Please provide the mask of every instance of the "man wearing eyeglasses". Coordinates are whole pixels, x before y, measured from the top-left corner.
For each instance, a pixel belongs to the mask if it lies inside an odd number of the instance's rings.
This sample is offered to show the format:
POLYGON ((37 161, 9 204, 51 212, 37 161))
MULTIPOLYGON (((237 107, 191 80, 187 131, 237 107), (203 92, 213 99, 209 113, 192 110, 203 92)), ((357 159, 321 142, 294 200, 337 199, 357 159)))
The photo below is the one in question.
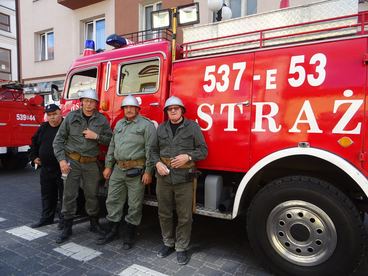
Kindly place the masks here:
POLYGON ((165 103, 164 110, 167 114, 168 120, 158 126, 157 132, 157 136, 152 149, 152 158, 156 168, 157 174, 157 182, 156 191, 158 202, 158 211, 163 241, 163 245, 156 256, 163 258, 175 251, 177 252, 177 262, 182 265, 188 264, 189 258, 187 251, 190 240, 192 221, 193 182, 195 167, 195 162, 206 158, 207 154, 207 146, 200 128, 197 123, 184 117, 185 107, 181 100, 178 97, 172 96, 165 103), (174 224, 173 213, 175 208, 178 219, 175 234, 173 228, 174 224))

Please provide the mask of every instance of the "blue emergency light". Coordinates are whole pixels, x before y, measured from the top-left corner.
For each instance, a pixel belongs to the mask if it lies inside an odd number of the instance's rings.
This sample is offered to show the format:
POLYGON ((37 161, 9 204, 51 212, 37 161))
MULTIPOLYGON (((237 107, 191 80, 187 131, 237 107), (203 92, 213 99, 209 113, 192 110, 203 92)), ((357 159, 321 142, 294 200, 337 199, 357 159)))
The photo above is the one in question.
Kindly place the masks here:
POLYGON ((85 56, 92 55, 96 53, 95 48, 95 42, 92 40, 86 40, 85 43, 85 47, 83 52, 83 56, 85 56))
POLYGON ((95 50, 95 42, 92 40, 86 40, 85 43, 85 49, 95 50))
POLYGON ((107 44, 115 48, 121 48, 127 45, 127 40, 125 38, 115 34, 111 34, 113 35, 109 35, 106 40, 106 44, 107 44))

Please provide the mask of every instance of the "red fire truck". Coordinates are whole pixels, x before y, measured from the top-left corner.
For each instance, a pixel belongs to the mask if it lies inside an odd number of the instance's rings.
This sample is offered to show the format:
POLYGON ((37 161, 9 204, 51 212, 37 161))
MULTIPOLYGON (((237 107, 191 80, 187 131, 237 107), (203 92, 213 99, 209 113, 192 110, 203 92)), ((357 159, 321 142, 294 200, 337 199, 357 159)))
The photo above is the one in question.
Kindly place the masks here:
POLYGON ((36 131, 40 123, 43 122, 43 109, 42 104, 43 100, 41 96, 36 96, 30 99, 25 98, 22 85, 12 82, 4 82, 3 80, 0 84, 0 159, 3 167, 9 169, 24 168, 28 161, 28 155, 27 153, 31 144, 31 137, 36 131))
MULTIPOLYGON (((197 163, 202 173, 198 180, 195 214, 232 220, 245 213, 248 237, 256 253, 277 275, 349 275, 366 258, 368 237, 364 225, 364 215, 368 208, 368 161, 367 88, 368 38, 364 19, 368 14, 361 13, 267 28, 270 18, 261 20, 264 29, 245 31, 219 36, 223 27, 233 30, 237 19, 184 30, 184 43, 177 49, 161 35, 138 33, 149 40, 133 39, 127 46, 99 53, 92 52, 76 60, 68 73, 61 103, 65 112, 79 107, 77 92, 89 88, 97 89, 100 100, 100 111, 110 120, 112 128, 123 115, 120 106, 125 95, 133 94, 141 103, 141 114, 158 123, 165 119, 163 108, 166 99, 172 95, 180 97, 186 105, 186 116, 197 121, 201 127, 209 149, 208 159, 197 163), (195 34, 202 32, 203 39, 198 39, 195 34)), ((155 200, 147 196, 146 204, 155 205, 155 200)), ((249 21, 241 21, 243 29, 249 21)))

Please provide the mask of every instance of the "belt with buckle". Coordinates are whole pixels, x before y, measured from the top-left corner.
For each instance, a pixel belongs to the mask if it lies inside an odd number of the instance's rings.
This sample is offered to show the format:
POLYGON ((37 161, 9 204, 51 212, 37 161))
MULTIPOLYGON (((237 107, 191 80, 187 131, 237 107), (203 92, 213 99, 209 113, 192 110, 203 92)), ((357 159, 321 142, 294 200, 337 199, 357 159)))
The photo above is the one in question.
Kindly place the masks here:
POLYGON ((139 159, 135 160, 127 160, 125 161, 121 160, 117 161, 118 166, 123 169, 130 169, 136 167, 143 167, 145 164, 146 159, 139 159))
POLYGON ((76 152, 72 152, 70 153, 66 153, 66 154, 69 158, 82 164, 92 163, 96 161, 97 159, 97 157, 82 156, 78 153, 76 152))

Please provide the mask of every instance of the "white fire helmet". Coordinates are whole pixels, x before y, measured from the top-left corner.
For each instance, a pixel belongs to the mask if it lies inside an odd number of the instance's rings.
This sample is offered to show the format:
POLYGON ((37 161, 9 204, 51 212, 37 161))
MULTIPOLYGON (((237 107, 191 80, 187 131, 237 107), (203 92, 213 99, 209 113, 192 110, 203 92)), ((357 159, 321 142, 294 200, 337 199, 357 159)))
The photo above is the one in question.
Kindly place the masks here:
POLYGON ((165 112, 169 106, 173 106, 174 105, 182 107, 183 111, 184 114, 185 110, 185 107, 183 103, 180 98, 179 98, 175 96, 172 96, 168 98, 165 103, 164 110, 165 112))
POLYGON ((79 95, 79 99, 82 100, 84 98, 86 98, 94 100, 98 102, 99 100, 95 89, 90 89, 92 88, 88 89, 82 91, 78 93, 79 95))
POLYGON ((129 95, 125 97, 122 102, 121 106, 122 108, 126 106, 134 106, 140 108, 140 106, 138 100, 134 97, 135 96, 129 95))

